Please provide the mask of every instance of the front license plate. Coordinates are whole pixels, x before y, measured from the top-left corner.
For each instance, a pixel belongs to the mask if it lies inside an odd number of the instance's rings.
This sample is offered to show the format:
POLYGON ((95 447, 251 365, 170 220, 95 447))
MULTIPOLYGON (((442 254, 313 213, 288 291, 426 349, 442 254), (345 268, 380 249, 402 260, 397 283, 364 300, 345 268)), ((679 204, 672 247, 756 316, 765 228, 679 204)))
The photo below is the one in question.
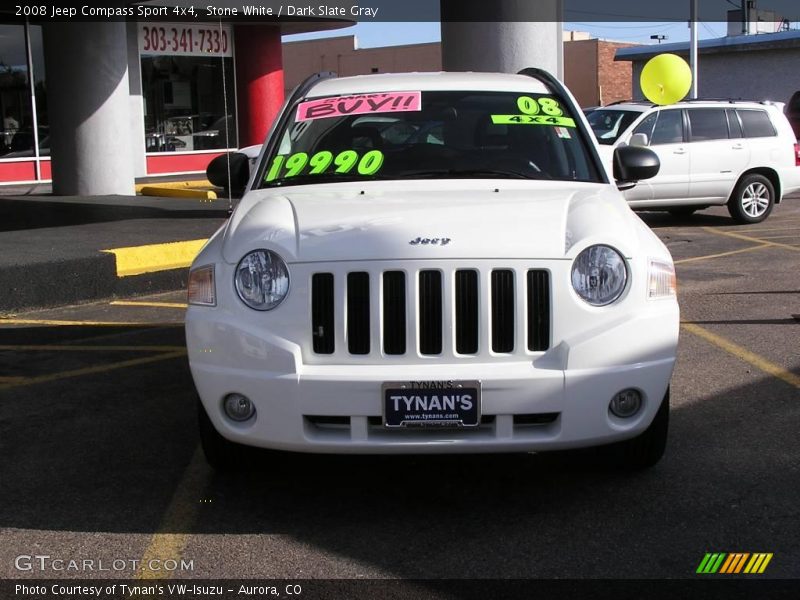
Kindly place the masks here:
POLYGON ((390 428, 436 426, 463 427, 474 427, 480 424, 481 385, 479 381, 462 381, 445 380, 435 381, 385 382, 382 387, 384 425, 390 428))

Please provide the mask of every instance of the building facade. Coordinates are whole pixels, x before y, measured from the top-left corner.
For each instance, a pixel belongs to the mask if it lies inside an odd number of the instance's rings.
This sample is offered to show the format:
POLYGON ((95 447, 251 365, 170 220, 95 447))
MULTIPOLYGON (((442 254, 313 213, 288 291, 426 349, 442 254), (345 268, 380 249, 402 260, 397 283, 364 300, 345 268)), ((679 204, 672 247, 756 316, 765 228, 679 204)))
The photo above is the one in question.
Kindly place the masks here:
POLYGON ((125 154, 125 168, 118 178, 130 177, 130 191, 108 193, 132 193, 132 178, 172 174, 203 173, 209 161, 226 150, 261 142, 284 99, 281 35, 344 26, 351 23, 244 23, 201 22, 24 23, 0 19, 0 113, 3 119, 0 131, 0 184, 49 181, 60 167, 74 179, 91 167, 92 155, 125 154))
MULTIPOLYGON (((800 30, 789 30, 780 32, 749 35, 738 35, 700 41, 698 45, 698 97, 705 98, 743 99, 763 101, 788 102, 794 92, 800 90, 800 74, 797 68, 800 63, 800 30)), ((647 61, 658 54, 668 52, 681 56, 689 62, 689 44, 685 42, 619 49, 616 54, 616 61, 631 63, 633 99, 644 99, 639 83, 642 69, 647 61)))

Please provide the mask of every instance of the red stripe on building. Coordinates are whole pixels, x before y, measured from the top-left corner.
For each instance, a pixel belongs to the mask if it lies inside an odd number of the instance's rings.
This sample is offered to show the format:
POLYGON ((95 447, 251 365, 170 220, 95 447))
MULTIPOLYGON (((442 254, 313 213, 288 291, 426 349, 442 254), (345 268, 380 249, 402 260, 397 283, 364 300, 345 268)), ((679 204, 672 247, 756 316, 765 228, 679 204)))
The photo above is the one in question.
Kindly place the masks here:
POLYGON ((147 175, 153 175, 169 173, 175 173, 205 171, 210 161, 223 153, 218 153, 191 154, 171 155, 167 154, 161 155, 149 155, 146 157, 147 175))
POLYGON ((0 162, 0 182, 29 181, 36 180, 35 161, 8 162, 0 162))

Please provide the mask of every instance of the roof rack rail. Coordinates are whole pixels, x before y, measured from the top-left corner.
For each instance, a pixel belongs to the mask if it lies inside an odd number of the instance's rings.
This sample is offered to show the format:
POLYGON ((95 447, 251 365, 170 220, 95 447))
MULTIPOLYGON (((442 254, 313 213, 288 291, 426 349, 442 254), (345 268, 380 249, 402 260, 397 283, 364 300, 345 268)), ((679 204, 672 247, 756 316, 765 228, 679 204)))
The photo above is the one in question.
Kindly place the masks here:
POLYGON ((680 101, 689 103, 694 102, 712 101, 721 102, 727 102, 732 104, 739 103, 756 103, 766 105, 775 104, 775 102, 770 100, 758 100, 743 98, 720 98, 710 97, 706 98, 691 98, 680 101))

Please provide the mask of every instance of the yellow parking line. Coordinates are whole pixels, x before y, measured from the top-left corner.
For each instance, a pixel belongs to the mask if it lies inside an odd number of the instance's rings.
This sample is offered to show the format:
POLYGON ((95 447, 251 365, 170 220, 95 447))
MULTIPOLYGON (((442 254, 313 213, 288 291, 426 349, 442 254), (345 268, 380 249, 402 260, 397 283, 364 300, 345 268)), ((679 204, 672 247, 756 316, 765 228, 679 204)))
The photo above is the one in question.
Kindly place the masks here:
POLYGON ((709 255, 688 258, 675 261, 674 264, 682 264, 716 258, 728 256, 751 251, 771 247, 771 244, 764 244, 757 246, 753 246, 741 249, 721 253, 709 255))
POLYGON ((0 384, 0 390, 43 383, 74 377, 107 372, 119 369, 151 363, 185 356, 185 349, 178 352, 167 352, 152 356, 128 360, 104 365, 100 365, 67 371, 32 377, 26 379, 15 383, 6 383, 0 384))
POLYGON ((800 250, 799 247, 781 243, 768 241, 763 239, 758 238, 732 232, 719 230, 709 227, 703 227, 703 230, 713 234, 725 236, 741 240, 769 245, 771 246, 784 248, 797 251, 800 250))
POLYGON ((195 199, 206 200, 210 201, 217 199, 217 195, 215 191, 207 190, 200 190, 184 188, 180 189, 173 188, 156 185, 150 185, 140 188, 139 193, 144 196, 148 196, 195 199))
POLYGON ((159 527, 152 537, 141 559, 141 571, 137 574, 136 579, 159 579, 168 577, 170 573, 163 570, 159 571, 149 570, 148 566, 152 560, 160 560, 162 565, 169 558, 179 562, 196 521, 201 498, 210 480, 211 470, 205 463, 201 448, 197 446, 190 462, 177 486, 159 527))
POLYGON ((185 241, 107 249, 102 251, 115 255, 117 276, 122 277, 173 269, 189 267, 207 240, 201 239, 185 241))
POLYGON ((159 345, 143 346, 81 345, 65 345, 61 344, 39 345, 21 344, 23 345, 5 344, 0 346, 0 351, 4 351, 8 350, 15 351, 79 351, 88 352, 105 351, 158 352, 180 352, 185 350, 185 346, 163 346, 159 345))
POLYGON ((767 373, 797 388, 800 388, 800 377, 778 365, 743 347, 729 340, 693 323, 688 323, 684 322, 681 326, 685 330, 711 343, 742 360, 767 373))
POLYGON ((135 184, 135 191, 139 192, 144 188, 150 186, 156 186, 164 188, 181 189, 212 187, 214 187, 208 179, 203 179, 199 180, 177 181, 162 182, 154 181, 147 183, 135 184))
POLYGON ((145 301, 113 301, 109 304, 116 306, 126 306, 137 307, 141 306, 146 307, 181 308, 188 308, 188 303, 153 302, 145 301))
POLYGON ((9 383, 13 384, 22 382, 26 380, 26 377, 14 376, 0 376, 0 385, 9 383))
POLYGON ((106 321, 55 320, 45 319, 4 318, 0 317, 0 326, 5 325, 30 325, 53 326, 107 326, 111 327, 118 326, 149 327, 178 326, 182 323, 168 322, 128 322, 106 321))

